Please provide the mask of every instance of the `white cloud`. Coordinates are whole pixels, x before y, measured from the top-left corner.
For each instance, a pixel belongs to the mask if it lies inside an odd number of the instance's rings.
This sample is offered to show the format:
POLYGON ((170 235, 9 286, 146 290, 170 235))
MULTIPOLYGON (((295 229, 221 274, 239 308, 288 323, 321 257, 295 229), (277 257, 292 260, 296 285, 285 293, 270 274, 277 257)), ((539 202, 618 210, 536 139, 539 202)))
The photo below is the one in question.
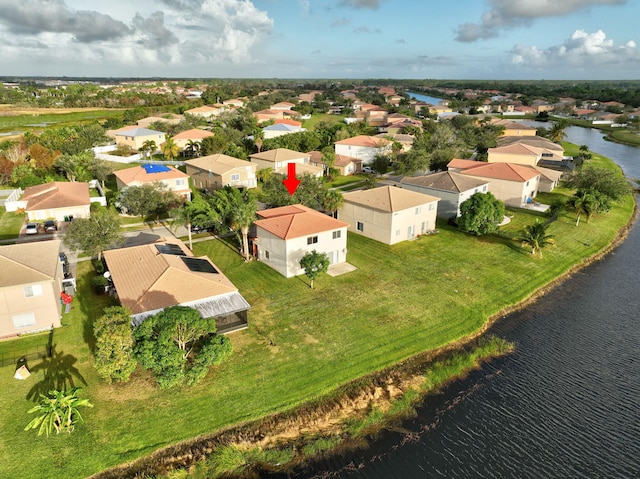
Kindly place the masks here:
POLYGON ((577 30, 561 45, 552 47, 542 50, 535 46, 514 45, 511 51, 511 60, 513 64, 531 68, 554 68, 564 66, 578 68, 596 68, 607 65, 612 67, 616 65, 625 66, 631 62, 640 62, 640 53, 634 40, 632 40, 617 46, 612 39, 608 39, 605 33, 601 29, 593 33, 588 33, 583 30, 577 30))
POLYGON ((555 17, 567 15, 596 6, 609 5, 623 5, 626 0, 487 0, 491 8, 483 14, 480 23, 465 23, 458 26, 456 40, 462 42, 473 42, 478 40, 492 38, 498 36, 500 28, 510 28, 529 24, 535 19, 545 17, 555 17))
MULTIPOLYGON (((25 58, 33 60, 31 68, 43 74, 42 65, 43 50, 48 47, 46 64, 55 66, 85 64, 112 71, 139 67, 148 71, 168 66, 185 66, 209 70, 213 64, 255 64, 253 52, 273 30, 273 20, 266 11, 258 9, 251 0, 162 0, 162 11, 154 11, 147 7, 157 6, 157 0, 152 3, 144 2, 146 7, 141 14, 134 9, 143 8, 142 2, 119 7, 114 3, 113 8, 101 7, 101 11, 82 10, 77 0, 24 0, 18 4, 9 0, 0 0, 0 41, 3 45, 2 62, 13 62, 19 57, 21 66, 26 66, 25 58)), ((301 0, 303 6, 308 1, 301 0)))

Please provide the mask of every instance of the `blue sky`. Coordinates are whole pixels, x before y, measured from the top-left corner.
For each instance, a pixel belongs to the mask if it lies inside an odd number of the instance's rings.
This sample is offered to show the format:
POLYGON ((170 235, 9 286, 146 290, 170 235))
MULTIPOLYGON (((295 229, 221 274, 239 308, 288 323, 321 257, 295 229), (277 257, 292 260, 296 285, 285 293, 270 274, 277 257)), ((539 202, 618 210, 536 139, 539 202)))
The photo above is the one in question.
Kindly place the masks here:
POLYGON ((73 76, 331 78, 529 79, 640 79, 640 1, 634 0, 263 0, 23 0, 0 0, 0 75, 73 76))

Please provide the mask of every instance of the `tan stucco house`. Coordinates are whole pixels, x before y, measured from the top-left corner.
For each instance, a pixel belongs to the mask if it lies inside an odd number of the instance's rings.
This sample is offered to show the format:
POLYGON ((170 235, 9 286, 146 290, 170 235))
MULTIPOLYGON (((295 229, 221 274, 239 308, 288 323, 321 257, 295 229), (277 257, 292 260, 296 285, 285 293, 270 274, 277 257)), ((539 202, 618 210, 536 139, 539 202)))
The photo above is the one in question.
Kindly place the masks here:
POLYGON ((444 218, 458 217, 460 214, 460 204, 470 197, 474 194, 480 192, 485 193, 489 191, 489 181, 485 180, 474 178, 451 171, 446 171, 429 175, 413 177, 406 177, 401 180, 401 184, 402 188, 420 193, 426 194, 440 198, 440 202, 438 203, 437 216, 444 218))
POLYGON ((271 168, 273 172, 286 175, 288 174, 288 164, 293 163, 297 164, 296 175, 299 176, 307 174, 318 177, 322 176, 323 172, 322 168, 311 165, 310 160, 311 156, 310 153, 303 153, 284 148, 279 148, 249 155, 249 160, 257 165, 257 171, 268 168, 271 168))
POLYGON ((531 167, 522 165, 506 163, 492 163, 476 162, 480 166, 475 166, 461 171, 460 173, 467 176, 483 180, 488 181, 490 192, 498 199, 502 201, 509 206, 522 207, 531 201, 537 196, 539 189, 540 173, 531 167))
POLYGON ((234 285, 207 256, 197 257, 177 238, 164 238, 154 243, 105 251, 104 257, 114 287, 121 305, 131 311, 133 324, 139 325, 146 317, 156 314, 165 308, 178 305, 190 307, 197 310, 203 317, 215 317, 219 333, 226 333, 247 328, 247 311, 250 306, 234 285))
POLYGON ((90 203, 89 184, 85 182, 53 182, 45 184, 32 186, 26 188, 19 202, 25 210, 29 220, 34 221, 49 219, 54 219, 58 221, 65 221, 71 218, 88 218, 90 214, 90 203))
POLYGON ((135 128, 131 128, 124 130, 115 131, 113 134, 115 138, 116 145, 121 146, 126 146, 134 150, 139 150, 146 141, 154 141, 158 147, 166 141, 166 134, 163 132, 152 130, 145 128, 137 127, 135 128))
POLYGON ((58 255, 61 243, 59 239, 10 245, 0 246, 0 338, 14 336, 59 327, 62 309, 61 296, 64 274, 58 255))
POLYGON ((347 230, 348 224, 299 204, 258 211, 259 220, 255 221, 256 236, 253 240, 255 255, 263 262, 287 278, 293 277, 305 273, 299 264, 300 259, 307 253, 313 250, 327 254, 332 265, 346 262, 347 246, 347 230))
POLYGON ((349 192, 344 194, 344 204, 338 211, 338 218, 350 224, 348 229, 353 232, 390 245, 433 231, 436 226, 436 220, 439 198, 393 186, 385 186, 366 190, 349 192))
POLYGON ((146 164, 113 172, 115 174, 118 191, 129 186, 140 186, 146 183, 160 182, 166 185, 169 190, 189 200, 191 197, 191 191, 189 185, 189 175, 171 166, 167 165, 146 164))
POLYGON ((335 151, 336 155, 342 155, 352 157, 362 161, 364 165, 371 163, 377 154, 389 154, 391 150, 391 142, 383 138, 379 138, 374 136, 359 135, 347 139, 335 142, 335 151))
POLYGON ((214 136, 214 134, 209 131, 204 130, 200 129, 189 129, 176 134, 172 138, 181 151, 185 151, 190 141, 197 143, 201 143, 203 139, 214 136))
POLYGON ((217 190, 225 186, 230 186, 240 188, 254 188, 257 186, 256 175, 257 165, 248 161, 222 154, 214 154, 185 161, 186 169, 186 173, 191 177, 194 187, 207 190, 217 190))

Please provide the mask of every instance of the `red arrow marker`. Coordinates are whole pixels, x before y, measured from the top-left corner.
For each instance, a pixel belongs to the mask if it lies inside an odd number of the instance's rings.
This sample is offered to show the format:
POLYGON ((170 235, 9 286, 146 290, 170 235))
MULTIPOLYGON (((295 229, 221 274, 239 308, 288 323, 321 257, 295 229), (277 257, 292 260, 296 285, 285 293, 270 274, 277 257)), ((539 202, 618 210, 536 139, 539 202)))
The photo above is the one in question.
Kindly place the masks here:
POLYGON ((289 192, 290 195, 293 195, 297 189, 301 181, 296 179, 296 163, 288 163, 288 178, 282 181, 289 192))

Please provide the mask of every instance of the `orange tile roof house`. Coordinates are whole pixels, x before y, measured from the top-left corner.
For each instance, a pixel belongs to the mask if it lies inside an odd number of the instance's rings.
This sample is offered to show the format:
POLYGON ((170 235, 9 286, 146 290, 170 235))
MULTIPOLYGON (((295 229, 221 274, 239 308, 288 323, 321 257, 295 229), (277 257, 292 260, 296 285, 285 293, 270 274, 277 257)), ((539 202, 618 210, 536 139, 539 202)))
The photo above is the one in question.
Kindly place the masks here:
POLYGON ((300 259, 308 252, 315 250, 328 255, 331 265, 346 262, 347 246, 347 223, 335 219, 329 216, 299 204, 258 211, 259 220, 255 221, 256 236, 253 240, 257 258, 287 278, 303 274, 304 270, 299 265, 300 259))
POLYGON ((60 239, 3 246, 0 247, 0 338, 7 337, 59 327, 62 308, 60 296, 63 289, 62 282, 64 278, 62 266, 59 260, 60 239))
POLYGON ((166 165, 146 164, 139 166, 115 171, 116 182, 119 190, 129 186, 139 186, 146 183, 160 182, 166 185, 168 189, 183 197, 190 199, 191 195, 191 191, 189 187, 189 175, 182 172, 171 166, 166 165))
POLYGON ((105 251, 104 258, 120 303, 132 312, 132 322, 137 325, 147 317, 156 314, 164 308, 177 305, 187 306, 197 310, 204 317, 215 317, 219 333, 225 333, 247 328, 247 310, 251 307, 233 284, 207 256, 195 257, 180 240, 173 238, 165 238, 154 243, 105 251))
POLYGON ((188 110, 184 111, 185 114, 194 116, 202 118, 206 120, 210 120, 218 116, 224 112, 224 108, 210 106, 204 105, 205 106, 198 107, 188 110))
POLYGON ((531 167, 522 165, 506 163, 495 163, 475 162, 480 164, 479 166, 471 167, 460 172, 461 174, 480 179, 489 181, 489 189, 494 196, 509 206, 522 207, 531 201, 536 197, 539 189, 540 173, 531 167))
POLYGON ((381 154, 388 154, 391 150, 391 142, 383 138, 378 138, 374 136, 358 135, 353 137, 338 141, 334 143, 336 154, 353 157, 362 161, 364 165, 371 163, 376 155, 381 154))
POLYGON ((194 186, 201 189, 210 190, 217 190, 225 186, 241 188, 254 188, 257 186, 256 173, 257 165, 253 163, 223 154, 214 154, 185 161, 186 171, 191 178, 194 186))
POLYGON ((187 147, 190 141, 200 143, 204 139, 215 135, 209 131, 204 130, 200 129, 190 129, 178 133, 172 137, 174 141, 183 152, 187 147))
POLYGON ((70 217, 79 218, 88 218, 90 214, 90 205, 89 184, 85 182, 53 182, 45 184, 27 187, 20 200, 20 204, 25 204, 24 208, 27 213, 29 220, 41 220, 52 218, 63 222, 70 217))
POLYGON ((480 192, 484 193, 489 191, 489 180, 474 178, 451 171, 446 171, 423 176, 406 177, 401 180, 402 188, 417 192, 431 195, 440 198, 437 215, 443 218, 448 218, 457 217, 461 214, 459 208, 461 203, 476 193, 480 192))
POLYGON ((367 190, 353 191, 344 194, 344 204, 338 211, 338 218, 350 224, 349 231, 356 233, 389 245, 414 238, 418 235, 427 233, 435 229, 439 198, 393 186, 386 186, 367 190))

